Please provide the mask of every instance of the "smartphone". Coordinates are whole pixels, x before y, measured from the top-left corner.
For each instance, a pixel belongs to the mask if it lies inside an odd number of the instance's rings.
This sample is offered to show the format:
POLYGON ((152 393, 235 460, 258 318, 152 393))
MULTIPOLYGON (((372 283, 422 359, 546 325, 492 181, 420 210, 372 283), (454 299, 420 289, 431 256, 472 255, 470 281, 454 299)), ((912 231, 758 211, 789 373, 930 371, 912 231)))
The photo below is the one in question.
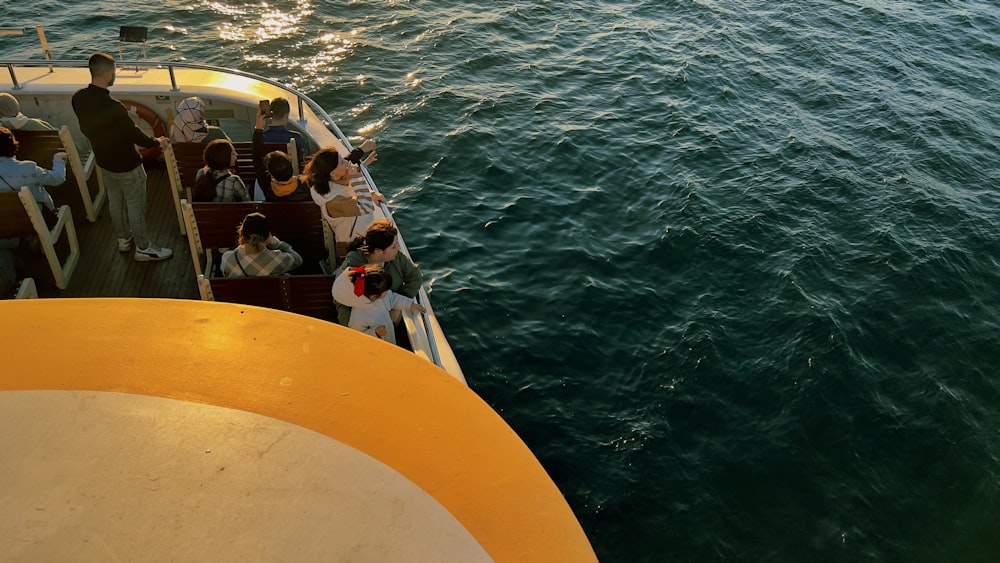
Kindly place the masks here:
POLYGON ((260 113, 265 117, 271 117, 270 100, 260 100, 259 105, 260 113))
POLYGON ((364 153, 369 153, 375 150, 375 141, 371 139, 367 139, 362 143, 360 147, 364 153))

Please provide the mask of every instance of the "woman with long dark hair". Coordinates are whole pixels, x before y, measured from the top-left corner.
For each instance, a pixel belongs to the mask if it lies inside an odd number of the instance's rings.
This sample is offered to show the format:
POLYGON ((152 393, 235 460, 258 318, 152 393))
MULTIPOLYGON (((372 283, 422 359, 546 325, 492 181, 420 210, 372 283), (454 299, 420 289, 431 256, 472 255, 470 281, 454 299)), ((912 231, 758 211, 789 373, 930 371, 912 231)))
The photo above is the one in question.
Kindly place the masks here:
POLYGON ((232 172, 236 164, 237 154, 235 148, 229 140, 218 139, 207 143, 204 153, 205 166, 197 171, 192 196, 194 202, 241 202, 250 200, 247 189, 241 178, 232 172))
MULTIPOLYGON (((335 239, 342 243, 348 242, 357 234, 362 234, 372 222, 375 205, 385 202, 384 196, 372 190, 357 164, 344 159, 334 148, 324 148, 317 152, 306 166, 304 173, 310 186, 310 193, 314 202, 320 207, 323 218, 329 223, 334 232, 335 239)), ((368 164, 378 158, 373 151, 363 163, 368 164)))

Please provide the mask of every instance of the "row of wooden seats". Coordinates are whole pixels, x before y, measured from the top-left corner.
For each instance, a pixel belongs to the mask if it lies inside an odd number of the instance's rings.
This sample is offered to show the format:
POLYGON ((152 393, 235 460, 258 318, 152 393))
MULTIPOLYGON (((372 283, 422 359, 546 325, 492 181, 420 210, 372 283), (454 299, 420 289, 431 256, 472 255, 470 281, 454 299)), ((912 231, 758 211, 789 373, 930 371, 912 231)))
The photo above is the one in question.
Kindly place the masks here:
MULTIPOLYGON (((164 153, 165 160, 181 234, 186 234, 186 228, 180 203, 183 198, 190 202, 197 171, 205 166, 204 157, 205 143, 193 142, 178 142, 169 144, 164 153)), ((238 155, 234 173, 241 178, 252 196, 256 175, 252 159, 252 142, 232 142, 238 155)), ((274 151, 283 151, 289 154, 296 154, 295 140, 293 138, 288 144, 276 143, 264 143, 264 154, 274 151)), ((294 173, 299 174, 297 159, 292 159, 294 173)))
POLYGON ((72 134, 65 125, 58 130, 16 130, 12 131, 19 145, 16 157, 20 160, 30 160, 47 169, 52 169, 53 156, 56 152, 63 151, 67 152, 67 179, 63 186, 75 186, 79 191, 87 218, 91 222, 96 222, 100 210, 106 200, 106 190, 101 175, 97 174, 97 194, 92 194, 87 183, 97 167, 95 157, 92 151, 84 156, 80 154, 72 134))
POLYGON ((18 238, 37 233, 39 244, 47 260, 57 286, 61 289, 66 289, 79 260, 80 249, 71 209, 65 204, 58 209, 56 223, 51 229, 47 225, 40 206, 34 199, 29 188, 21 187, 19 192, 15 193, 6 191, 0 193, 0 238, 18 238), (65 259, 60 259, 55 247, 56 243, 64 233, 68 241, 69 251, 65 259))
POLYGON ((336 311, 331 294, 334 277, 330 272, 329 249, 333 247, 333 236, 317 206, 311 202, 193 203, 183 199, 181 203, 201 298, 205 300, 238 303, 284 310, 336 323, 336 311), (237 228, 246 214, 258 211, 267 216, 272 230, 280 239, 287 242, 305 259, 294 275, 254 278, 224 278, 215 271, 221 250, 236 246, 237 228))
POLYGON ((270 277, 238 278, 207 278, 203 275, 198 276, 199 291, 203 300, 236 303, 283 310, 324 320, 330 322, 337 322, 337 311, 331 295, 331 290, 335 276, 331 274, 315 274, 313 275, 290 275, 270 277))
POLYGON ((334 265, 330 261, 330 249, 334 249, 333 234, 321 215, 319 208, 312 202, 264 202, 214 203, 190 202, 184 199, 181 204, 196 275, 216 276, 215 268, 220 250, 236 247, 237 229, 248 213, 259 212, 268 217, 272 232, 282 240, 286 241, 303 257, 304 263, 297 271, 305 274, 331 272, 334 265))

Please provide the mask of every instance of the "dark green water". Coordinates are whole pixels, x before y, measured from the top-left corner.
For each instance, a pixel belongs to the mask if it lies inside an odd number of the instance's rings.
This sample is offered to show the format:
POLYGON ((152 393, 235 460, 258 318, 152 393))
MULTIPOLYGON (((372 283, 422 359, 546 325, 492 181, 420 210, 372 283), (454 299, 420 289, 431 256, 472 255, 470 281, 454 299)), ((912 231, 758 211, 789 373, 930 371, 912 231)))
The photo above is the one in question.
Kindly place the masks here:
MULTIPOLYGON (((150 58, 181 59, 241 68, 291 83, 327 107, 346 133, 378 138, 380 159, 372 170, 428 280, 436 310, 473 387, 520 433, 565 493, 602 561, 1000 561, 1000 243, 1000 46, 1000 8, 988 1, 811 1, 788 4, 733 1, 389 2, 278 1, 261 4, 168 1, 144 6, 65 1, 3 3, 10 25, 45 23, 56 58, 83 57, 96 50, 115 50, 118 25, 151 25, 150 58)), ((34 53, 0 37, 4 52, 34 53)))

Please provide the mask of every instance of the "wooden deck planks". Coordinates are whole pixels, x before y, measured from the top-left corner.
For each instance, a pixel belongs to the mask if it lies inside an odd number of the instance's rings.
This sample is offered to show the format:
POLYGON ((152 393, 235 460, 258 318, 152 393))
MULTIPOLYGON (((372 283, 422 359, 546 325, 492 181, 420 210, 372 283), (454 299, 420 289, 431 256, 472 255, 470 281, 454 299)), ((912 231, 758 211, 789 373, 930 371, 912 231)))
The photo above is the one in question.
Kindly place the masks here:
MULTIPOLYGON (((199 297, 187 240, 180 234, 172 201, 168 176, 161 163, 147 164, 147 227, 151 240, 160 246, 171 248, 174 253, 172 258, 159 262, 134 262, 131 252, 119 254, 107 204, 102 208, 97 223, 90 223, 86 220, 78 194, 75 201, 69 192, 53 194, 58 203, 68 203, 71 207, 81 246, 80 261, 66 291, 57 289, 44 261, 32 260, 27 266, 26 274, 36 278, 40 297, 153 297, 195 299, 199 297)), ((90 181, 97 183, 96 174, 90 181)))

